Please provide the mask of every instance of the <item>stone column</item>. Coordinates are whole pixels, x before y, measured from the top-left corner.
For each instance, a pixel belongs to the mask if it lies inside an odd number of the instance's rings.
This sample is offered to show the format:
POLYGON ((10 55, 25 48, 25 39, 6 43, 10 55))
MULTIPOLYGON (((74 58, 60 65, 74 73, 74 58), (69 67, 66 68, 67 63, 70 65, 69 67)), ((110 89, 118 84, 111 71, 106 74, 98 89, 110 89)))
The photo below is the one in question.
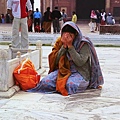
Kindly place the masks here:
POLYGON ((39 50, 39 68, 42 68, 42 44, 41 40, 38 40, 36 43, 36 49, 39 50))
POLYGON ((51 11, 53 11, 52 6, 53 6, 53 2, 54 1, 50 0, 50 5, 51 11))
POLYGON ((0 91, 7 91, 8 89, 8 73, 7 62, 8 54, 6 50, 1 49, 0 52, 0 91))
POLYGON ((53 3, 52 0, 43 0, 42 5, 43 3, 42 7, 43 5, 43 11, 42 9, 43 13, 45 12, 47 7, 51 7, 50 8, 52 12, 52 9, 53 5, 52 7, 53 3))
POLYGON ((106 10, 105 8, 106 13, 112 12, 110 10, 110 0, 106 0, 106 7, 105 5, 106 10))
POLYGON ((46 10, 46 0, 43 0, 43 14, 46 10))

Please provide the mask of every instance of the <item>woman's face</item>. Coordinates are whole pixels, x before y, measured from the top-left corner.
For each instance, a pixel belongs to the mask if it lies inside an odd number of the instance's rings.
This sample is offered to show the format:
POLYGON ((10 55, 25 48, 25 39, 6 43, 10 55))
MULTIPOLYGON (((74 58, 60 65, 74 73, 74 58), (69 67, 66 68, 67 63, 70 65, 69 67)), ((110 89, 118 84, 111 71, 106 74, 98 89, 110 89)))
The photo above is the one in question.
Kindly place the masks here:
POLYGON ((67 39, 71 39, 74 40, 75 36, 75 34, 69 32, 65 32, 62 34, 62 38, 63 37, 67 39))

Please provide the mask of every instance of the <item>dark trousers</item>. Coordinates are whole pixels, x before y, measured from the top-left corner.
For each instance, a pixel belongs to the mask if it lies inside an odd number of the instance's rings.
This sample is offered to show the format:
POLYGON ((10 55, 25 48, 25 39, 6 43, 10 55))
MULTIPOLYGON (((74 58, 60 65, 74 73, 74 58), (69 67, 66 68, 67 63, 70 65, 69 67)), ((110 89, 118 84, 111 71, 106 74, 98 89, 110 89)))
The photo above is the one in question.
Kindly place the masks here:
POLYGON ((40 18, 34 18, 34 28, 38 22, 39 27, 40 25, 40 18))
POLYGON ((32 25, 28 27, 28 31, 31 32, 33 32, 32 27, 32 25))
POLYGON ((59 19, 54 19, 53 22, 53 32, 55 33, 59 33, 60 31, 59 19))

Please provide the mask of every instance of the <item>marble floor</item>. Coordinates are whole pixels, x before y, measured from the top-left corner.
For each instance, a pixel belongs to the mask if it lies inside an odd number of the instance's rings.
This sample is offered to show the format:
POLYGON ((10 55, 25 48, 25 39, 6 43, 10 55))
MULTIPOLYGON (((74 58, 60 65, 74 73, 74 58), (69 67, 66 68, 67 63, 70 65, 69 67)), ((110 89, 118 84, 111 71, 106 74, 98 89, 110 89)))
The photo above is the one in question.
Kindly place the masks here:
MULTIPOLYGON (((86 92, 72 95, 68 96, 65 97, 59 94, 51 94, 33 93, 29 93, 21 91, 17 93, 12 97, 8 99, 2 98, 0 98, 0 120, 120 120, 120 48, 110 47, 96 47, 96 49, 100 63, 104 78, 104 84, 102 90, 87 90, 86 92)), ((43 46, 43 59, 42 64, 46 69, 48 72, 48 62, 47 58, 48 54, 52 51, 50 45, 49 47, 43 46)), ((47 74, 47 72, 43 74, 43 76, 47 74)))

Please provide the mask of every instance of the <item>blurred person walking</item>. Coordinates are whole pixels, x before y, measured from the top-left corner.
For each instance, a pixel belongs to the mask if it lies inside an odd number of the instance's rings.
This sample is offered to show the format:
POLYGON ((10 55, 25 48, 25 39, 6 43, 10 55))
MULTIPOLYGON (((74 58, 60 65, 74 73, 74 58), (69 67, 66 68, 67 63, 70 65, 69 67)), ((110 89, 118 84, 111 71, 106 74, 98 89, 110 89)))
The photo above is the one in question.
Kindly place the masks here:
POLYGON ((94 32, 96 27, 96 22, 97 16, 94 9, 93 11, 92 9, 90 17, 90 23, 89 24, 91 33, 92 32, 94 32))

